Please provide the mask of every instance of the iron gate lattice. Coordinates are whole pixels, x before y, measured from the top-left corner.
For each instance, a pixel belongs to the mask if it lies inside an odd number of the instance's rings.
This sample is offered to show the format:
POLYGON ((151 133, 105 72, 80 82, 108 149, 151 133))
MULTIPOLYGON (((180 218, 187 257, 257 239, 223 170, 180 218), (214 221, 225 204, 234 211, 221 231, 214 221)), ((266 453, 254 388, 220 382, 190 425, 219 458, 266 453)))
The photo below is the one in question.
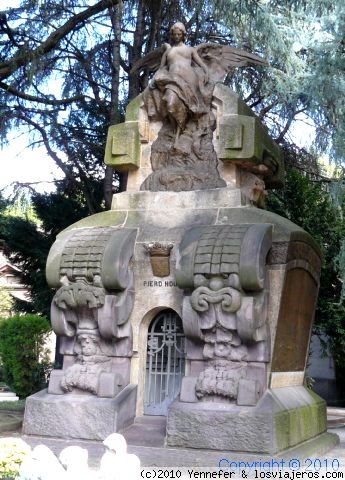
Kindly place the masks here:
POLYGON ((184 374, 185 360, 185 338, 180 317, 173 310, 166 310, 159 313, 154 319, 149 327, 148 338, 148 346, 146 368, 145 400, 144 407, 144 413, 150 415, 165 415, 167 411, 168 407, 180 392, 182 378, 184 374))

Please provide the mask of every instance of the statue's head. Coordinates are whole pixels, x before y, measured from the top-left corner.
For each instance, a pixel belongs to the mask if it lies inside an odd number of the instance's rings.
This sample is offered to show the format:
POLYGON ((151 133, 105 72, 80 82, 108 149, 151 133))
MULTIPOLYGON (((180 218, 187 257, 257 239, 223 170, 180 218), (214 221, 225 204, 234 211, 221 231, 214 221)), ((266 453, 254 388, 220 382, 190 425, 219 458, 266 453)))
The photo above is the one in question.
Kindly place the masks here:
POLYGON ((85 356, 92 356, 100 353, 100 338, 98 333, 90 331, 91 332, 83 332, 79 331, 77 337, 77 341, 80 346, 80 353, 85 356))
POLYGON ((187 34, 184 24, 180 22, 176 22, 175 25, 174 23, 170 29, 170 38, 173 39, 175 33, 180 33, 182 36, 182 41, 186 40, 185 39, 187 34))

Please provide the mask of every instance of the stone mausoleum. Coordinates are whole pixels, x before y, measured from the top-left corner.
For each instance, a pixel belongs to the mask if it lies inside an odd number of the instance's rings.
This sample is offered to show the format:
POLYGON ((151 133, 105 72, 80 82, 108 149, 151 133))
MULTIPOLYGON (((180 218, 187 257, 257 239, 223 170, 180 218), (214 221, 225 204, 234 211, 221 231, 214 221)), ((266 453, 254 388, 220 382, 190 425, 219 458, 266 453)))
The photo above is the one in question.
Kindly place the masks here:
POLYGON ((326 406, 324 401, 305 386, 304 379, 310 336, 318 290, 321 261, 319 247, 307 233, 295 224, 263 208, 267 189, 280 187, 284 181, 284 167, 280 151, 256 116, 232 90, 216 81, 202 98, 207 110, 186 105, 176 107, 177 87, 171 79, 165 91, 156 72, 155 83, 128 105, 125 123, 109 127, 104 161, 119 171, 128 172, 127 191, 114 195, 111 210, 82 219, 61 233, 51 249, 47 263, 47 281, 56 290, 51 309, 51 319, 55 333, 60 336, 63 368, 52 372, 48 388, 28 398, 24 424, 24 433, 67 438, 100 439, 131 424, 138 415, 167 416, 166 447, 183 447, 269 454, 276 454, 307 441, 330 448, 335 439, 326 433, 326 406))

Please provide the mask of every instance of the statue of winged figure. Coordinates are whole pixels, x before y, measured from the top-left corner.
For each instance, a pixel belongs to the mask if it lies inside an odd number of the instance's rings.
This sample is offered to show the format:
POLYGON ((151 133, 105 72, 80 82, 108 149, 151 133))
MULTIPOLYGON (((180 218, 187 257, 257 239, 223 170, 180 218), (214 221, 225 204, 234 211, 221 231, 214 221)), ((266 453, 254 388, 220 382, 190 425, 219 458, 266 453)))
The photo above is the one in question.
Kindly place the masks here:
POLYGON ((189 190, 199 188, 216 188, 224 185, 212 164, 218 165, 212 143, 212 133, 215 128, 215 119, 211 109, 212 96, 215 84, 223 81, 225 77, 232 69, 249 65, 268 66, 267 62, 258 56, 249 52, 225 45, 210 43, 203 43, 194 48, 185 44, 186 30, 182 23, 178 22, 170 28, 170 44, 166 44, 145 56, 134 65, 132 72, 138 72, 144 69, 155 73, 144 92, 143 97, 149 119, 162 121, 163 125, 158 140, 158 144, 152 146, 151 163, 154 171, 174 166, 174 181, 168 180, 166 172, 159 176, 159 186, 153 185, 152 178, 142 185, 142 189, 189 190), (190 175, 186 180, 180 168, 184 166, 190 167, 197 162, 204 171, 204 181, 196 180, 197 174, 190 175), (200 161, 204 162, 201 166, 200 161), (206 179, 211 178, 210 182, 206 179))

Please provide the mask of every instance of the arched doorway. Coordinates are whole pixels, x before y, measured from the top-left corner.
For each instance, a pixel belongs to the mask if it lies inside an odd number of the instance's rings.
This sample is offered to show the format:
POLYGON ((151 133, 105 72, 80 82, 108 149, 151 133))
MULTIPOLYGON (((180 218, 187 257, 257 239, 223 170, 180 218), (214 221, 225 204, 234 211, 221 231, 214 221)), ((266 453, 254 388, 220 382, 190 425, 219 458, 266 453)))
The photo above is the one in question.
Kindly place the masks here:
POLYGON ((160 312, 152 321, 149 327, 148 336, 146 367, 144 414, 149 415, 165 415, 167 411, 168 407, 180 392, 182 378, 184 374, 185 362, 185 337, 183 331, 181 318, 172 309, 167 309, 160 312))

